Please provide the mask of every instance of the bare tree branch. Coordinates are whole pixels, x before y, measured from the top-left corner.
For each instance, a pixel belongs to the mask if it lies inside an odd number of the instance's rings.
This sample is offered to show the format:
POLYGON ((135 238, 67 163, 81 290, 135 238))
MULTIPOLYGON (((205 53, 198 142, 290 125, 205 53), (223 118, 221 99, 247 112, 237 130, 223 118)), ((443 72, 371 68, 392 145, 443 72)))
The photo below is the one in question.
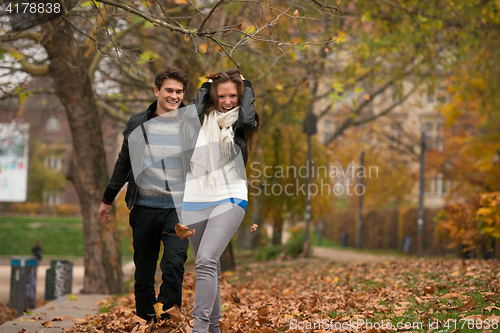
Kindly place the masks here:
POLYGON ((30 39, 37 42, 39 41, 39 34, 33 33, 33 32, 29 30, 25 30, 20 32, 15 33, 11 33, 0 37, 0 41, 3 42, 13 41, 15 40, 24 39, 22 38, 30 39))
POLYGON ((415 85, 405 96, 396 102, 394 103, 383 111, 371 117, 369 117, 365 119, 354 122, 353 125, 356 126, 361 125, 374 120, 382 116, 386 115, 393 110, 393 109, 401 104, 409 98, 420 86, 421 85, 415 85))
POLYGON ((38 76, 45 75, 49 73, 49 65, 36 65, 31 63, 27 60, 25 55, 18 50, 11 46, 7 44, 0 42, 0 48, 8 53, 18 61, 21 66, 21 70, 25 72, 34 76, 38 76))
MULTIPOLYGON (((98 67, 100 61, 104 55, 116 45, 112 38, 107 44, 96 53, 89 67, 89 78, 93 81, 95 73, 98 67)), ((139 22, 131 25, 125 29, 119 31, 116 35, 116 40, 118 41, 124 36, 143 23, 139 22)))
POLYGON ((96 105, 102 110, 109 116, 114 119, 125 123, 128 121, 129 117, 126 116, 121 113, 114 108, 103 101, 99 99, 96 99, 96 105))
POLYGON ((156 25, 165 27, 172 31, 176 31, 184 34, 202 36, 215 33, 213 32, 208 32, 204 33, 202 32, 198 32, 192 29, 187 29, 179 27, 173 25, 154 18, 147 14, 128 5, 114 1, 108 0, 92 0, 94 1, 124 9, 129 12, 143 18, 148 21, 156 25))
POLYGON ((221 3, 225 1, 226 0, 218 0, 212 7, 209 12, 204 18, 198 29, 198 31, 200 31, 201 32, 204 26, 215 10, 221 3))
POLYGON ((332 9, 336 11, 339 11, 339 8, 337 7, 330 6, 321 4, 316 0, 310 0, 314 3, 320 7, 325 8, 332 9))

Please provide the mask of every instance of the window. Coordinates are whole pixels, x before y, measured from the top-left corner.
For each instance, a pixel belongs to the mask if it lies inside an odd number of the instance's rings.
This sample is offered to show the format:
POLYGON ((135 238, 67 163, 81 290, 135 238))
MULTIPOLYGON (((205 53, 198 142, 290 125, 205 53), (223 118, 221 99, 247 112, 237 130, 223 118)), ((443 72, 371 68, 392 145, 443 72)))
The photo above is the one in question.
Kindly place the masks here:
POLYGON ((444 195, 443 184, 443 175, 441 174, 439 174, 434 180, 435 183, 434 190, 436 196, 440 197, 444 195))
POLYGON ((323 141, 325 144, 329 142, 333 133, 333 124, 331 120, 325 120, 324 124, 323 125, 323 132, 324 134, 323 141))
POLYGON ((63 170, 64 163, 63 158, 55 156, 50 156, 45 158, 45 165, 51 169, 56 170, 63 170))
POLYGON ((48 191, 44 193, 45 200, 44 201, 48 203, 50 205, 60 204, 64 203, 64 197, 62 192, 48 191))
POLYGON ((46 127, 47 132, 53 133, 57 133, 60 132, 61 128, 60 121, 56 116, 50 115, 47 120, 46 127))

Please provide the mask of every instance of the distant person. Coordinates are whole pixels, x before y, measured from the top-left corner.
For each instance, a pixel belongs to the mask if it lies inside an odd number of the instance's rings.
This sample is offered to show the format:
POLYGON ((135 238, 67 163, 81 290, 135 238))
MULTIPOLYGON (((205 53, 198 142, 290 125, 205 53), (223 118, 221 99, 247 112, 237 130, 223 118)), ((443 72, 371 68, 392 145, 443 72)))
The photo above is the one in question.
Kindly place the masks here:
POLYGON ((409 253, 410 251, 411 240, 410 236, 406 235, 408 236, 405 236, 403 243, 403 252, 405 253, 409 253))
POLYGON ((35 242, 32 248, 32 253, 35 258, 39 261, 42 259, 42 249, 41 245, 39 241, 35 241, 35 242))
POLYGON ((160 132, 166 129, 174 131, 180 126, 177 122, 167 127, 156 124, 165 120, 167 113, 174 112, 180 108, 184 107, 183 100, 189 77, 180 69, 175 67, 169 67, 157 73, 154 82, 154 92, 157 100, 140 113, 132 115, 126 124, 123 134, 124 138, 111 178, 103 195, 99 211, 100 222, 109 223, 112 202, 125 183, 128 182, 125 200, 130 211, 129 222, 133 232, 134 263, 136 268, 134 276, 135 281, 134 288, 137 316, 149 321, 155 313, 154 306, 155 302, 162 302, 164 311, 175 305, 182 306, 182 286, 185 262, 187 258, 188 240, 176 237, 175 226, 179 221, 173 197, 175 194, 166 183, 166 177, 172 179, 183 170, 182 158, 166 160, 167 168, 149 170, 141 177, 148 179, 150 187, 135 183, 139 175, 134 173, 132 166, 132 158, 129 149, 129 137, 136 128, 149 129, 156 132, 147 139, 160 140, 157 145, 152 144, 155 158, 170 155, 181 155, 181 148, 176 135, 160 132), (160 265, 162 273, 162 284, 157 298, 155 292, 155 275, 161 242, 163 242, 164 250, 160 265))

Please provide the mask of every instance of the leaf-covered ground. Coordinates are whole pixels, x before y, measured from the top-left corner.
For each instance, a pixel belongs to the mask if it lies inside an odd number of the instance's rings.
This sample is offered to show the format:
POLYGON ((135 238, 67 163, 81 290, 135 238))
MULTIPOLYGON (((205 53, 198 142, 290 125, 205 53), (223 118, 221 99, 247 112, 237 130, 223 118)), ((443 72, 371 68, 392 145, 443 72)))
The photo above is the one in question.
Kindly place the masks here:
MULTIPOLYGON (((220 321, 222 332, 330 332, 349 332, 353 331, 378 332, 500 332, 500 272, 500 263, 495 260, 486 261, 474 260, 404 260, 381 263, 361 264, 343 264, 312 259, 281 263, 254 264, 242 267, 238 271, 227 274, 227 283, 221 286, 224 318, 220 321)), ((120 298, 108 299, 102 306, 104 313, 92 316, 73 328, 70 332, 143 332, 151 328, 143 322, 137 326, 138 317, 134 316, 134 295, 127 295, 120 298)), ((172 309, 172 320, 161 321, 152 328, 159 332, 169 332, 173 331, 190 332, 193 320, 191 315, 195 293, 187 286, 194 282, 188 276, 184 284, 183 310, 172 309), (182 313, 184 308, 188 314, 185 319, 182 313)))

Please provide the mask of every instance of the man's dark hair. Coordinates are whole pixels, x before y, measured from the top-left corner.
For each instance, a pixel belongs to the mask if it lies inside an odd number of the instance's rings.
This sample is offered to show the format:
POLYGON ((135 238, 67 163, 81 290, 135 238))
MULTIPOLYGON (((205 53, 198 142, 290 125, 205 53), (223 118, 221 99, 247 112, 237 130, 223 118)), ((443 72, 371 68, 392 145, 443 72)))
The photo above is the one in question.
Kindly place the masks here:
POLYGON ((155 86, 160 90, 163 84, 166 79, 173 79, 182 83, 183 83, 183 90, 185 91, 189 81, 188 77, 184 72, 184 71, 179 68, 172 66, 170 66, 163 70, 157 73, 154 82, 155 86))

